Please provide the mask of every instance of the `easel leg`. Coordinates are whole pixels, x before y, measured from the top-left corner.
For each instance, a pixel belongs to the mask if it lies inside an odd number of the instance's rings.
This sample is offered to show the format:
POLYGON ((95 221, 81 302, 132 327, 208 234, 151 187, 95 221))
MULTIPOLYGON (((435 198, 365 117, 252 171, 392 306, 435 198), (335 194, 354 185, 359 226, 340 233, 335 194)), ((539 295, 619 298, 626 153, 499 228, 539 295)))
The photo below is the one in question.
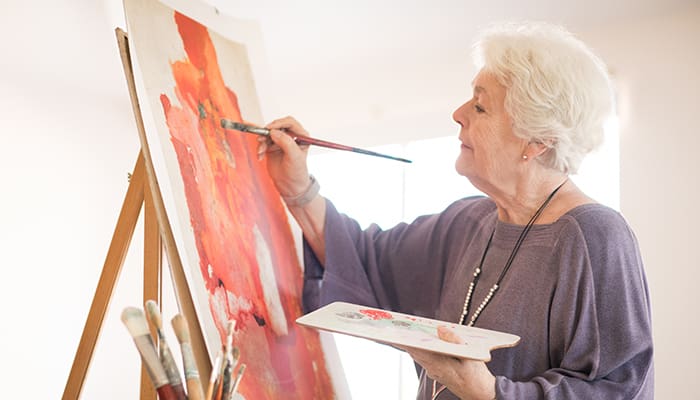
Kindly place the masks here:
MULTIPOLYGON (((144 300, 154 299, 161 305, 162 295, 162 255, 165 250, 180 312, 189 323, 191 343, 201 379, 207 383, 212 369, 201 326, 198 320, 192 297, 165 210, 148 152, 143 124, 138 104, 129 55, 126 33, 117 28, 116 33, 139 133, 146 151, 140 152, 130 182, 88 316, 63 395, 62 400, 78 400, 111 297, 129 247, 142 206, 145 202, 144 241, 144 300)), ((156 392, 150 379, 142 368, 140 396, 144 400, 156 400, 156 392)), ((152 336, 156 337, 155 332, 151 331, 152 336)))
MULTIPOLYGON (((143 288, 143 303, 148 300, 155 300, 162 308, 162 244, 157 216, 154 204, 152 192, 149 185, 146 185, 144 204, 144 265, 143 288)), ((140 400, 156 400, 156 392, 152 382, 145 368, 142 363, 141 373, 140 400)), ((151 325, 151 334, 155 343, 158 344, 158 337, 153 326, 151 325)))
POLYGON ((81 338, 63 395, 63 400, 78 399, 84 382, 85 378, 111 297, 130 244, 144 200, 144 188, 146 187, 144 157, 139 154, 128 188, 110 246, 81 338))

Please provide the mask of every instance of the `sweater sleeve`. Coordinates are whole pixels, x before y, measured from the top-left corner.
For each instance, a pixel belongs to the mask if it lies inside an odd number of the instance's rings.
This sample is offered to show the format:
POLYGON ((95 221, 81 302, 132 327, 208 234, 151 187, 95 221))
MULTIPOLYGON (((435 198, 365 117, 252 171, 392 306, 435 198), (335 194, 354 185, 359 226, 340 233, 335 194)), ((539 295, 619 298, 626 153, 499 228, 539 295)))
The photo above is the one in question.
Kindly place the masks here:
POLYGON ((594 213, 579 219, 575 229, 571 229, 558 239, 563 243, 581 243, 573 237, 584 237, 585 245, 559 245, 560 253, 555 255, 559 260, 561 273, 553 296, 549 319, 550 363, 552 368, 526 381, 516 382, 501 376, 497 377, 496 389, 499 399, 561 399, 565 398, 590 399, 653 399, 653 352, 649 295, 636 239, 620 214, 611 210, 603 213, 594 213))
POLYGON ((325 228, 326 266, 321 266, 317 258, 308 246, 304 247, 305 278, 304 287, 304 306, 306 312, 335 301, 343 301, 418 315, 428 315, 436 309, 439 300, 444 274, 445 259, 451 255, 446 251, 448 234, 454 215, 458 211, 453 207, 440 214, 420 217, 410 224, 401 223, 386 231, 374 224, 363 231, 357 222, 337 211, 331 202, 327 201, 325 228))

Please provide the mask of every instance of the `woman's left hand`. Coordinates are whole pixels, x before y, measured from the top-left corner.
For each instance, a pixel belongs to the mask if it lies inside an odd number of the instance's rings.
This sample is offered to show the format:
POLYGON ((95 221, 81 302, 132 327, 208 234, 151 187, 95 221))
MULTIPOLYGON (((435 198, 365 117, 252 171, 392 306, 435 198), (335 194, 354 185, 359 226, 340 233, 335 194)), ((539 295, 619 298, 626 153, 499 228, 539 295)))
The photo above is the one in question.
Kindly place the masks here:
MULTIPOLYGON (((491 400, 496 398, 495 391, 495 377, 489 370, 483 361, 457 358, 420 349, 397 346, 408 353, 415 361, 424 368, 427 376, 438 382, 438 387, 442 384, 454 394, 464 400, 491 400)), ((459 336, 447 327, 441 326, 438 329, 438 337, 448 342, 459 344, 463 342, 459 336)))

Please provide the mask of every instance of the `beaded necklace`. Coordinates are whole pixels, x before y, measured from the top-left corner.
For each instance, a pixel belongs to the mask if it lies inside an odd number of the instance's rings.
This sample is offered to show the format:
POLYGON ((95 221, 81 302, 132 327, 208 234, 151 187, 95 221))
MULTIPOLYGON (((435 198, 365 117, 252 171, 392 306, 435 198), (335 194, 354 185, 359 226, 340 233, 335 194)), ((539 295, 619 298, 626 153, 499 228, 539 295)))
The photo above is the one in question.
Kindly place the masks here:
MULTIPOLYGON (((568 180, 568 177, 565 181, 555 188, 531 218, 521 233, 503 269, 496 282, 490 289, 486 296, 477 308, 466 326, 473 326, 479 316, 483 310, 488 304, 500 286, 501 282, 509 269, 522 243, 537 219, 554 196, 559 190, 568 180)), ((493 238, 495 230, 495 227, 490 236, 478 266, 475 270, 473 279, 469 286, 460 318, 458 323, 463 324, 470 308, 473 292, 477 284, 482 271, 484 262, 493 238)))
MULTIPOLYGON (((495 284, 492 286, 487 295, 475 311, 467 326, 473 326, 480 314, 490 301, 498 289, 502 280, 509 269, 522 243, 537 219, 554 196, 559 190, 568 180, 568 178, 554 189, 531 218, 521 233, 509 257, 503 270, 499 276, 495 284)), ((492 241, 495 231, 495 227, 490 236, 478 266, 475 270, 473 279, 469 286, 461 315, 459 320, 459 324, 463 324, 467 315, 468 315, 473 292, 479 279, 485 259, 492 241)), ((432 385, 432 394, 431 399, 436 400, 440 394, 448 388, 442 384, 439 390, 437 387, 437 381, 433 380, 432 385)))

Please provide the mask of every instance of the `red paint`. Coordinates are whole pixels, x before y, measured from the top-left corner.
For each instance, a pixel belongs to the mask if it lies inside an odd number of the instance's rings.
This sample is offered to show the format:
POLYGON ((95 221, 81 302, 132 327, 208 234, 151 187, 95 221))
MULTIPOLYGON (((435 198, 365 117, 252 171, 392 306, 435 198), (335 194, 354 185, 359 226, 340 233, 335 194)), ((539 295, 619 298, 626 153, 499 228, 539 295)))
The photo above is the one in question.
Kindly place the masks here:
POLYGON ((359 312, 365 315, 374 320, 389 319, 393 319, 393 317, 391 313, 381 310, 360 309, 359 312))
POLYGON ((294 321, 301 313, 302 270, 299 264, 287 215, 263 162, 259 162, 256 157, 257 141, 252 135, 227 134, 220 126, 220 118, 243 121, 235 92, 224 84, 213 45, 206 28, 176 12, 174 16, 187 55, 187 59, 172 61, 171 69, 176 85, 174 89, 177 102, 162 94, 160 98, 183 180, 190 221, 199 257, 199 266, 209 297, 211 311, 223 340, 227 319, 235 319, 237 323, 234 344, 241 350, 241 361, 248 366, 238 390, 248 399, 332 399, 335 395, 318 334, 313 330, 297 327, 294 321), (278 337, 270 327, 271 315, 266 305, 256 256, 253 229, 256 225, 268 247, 288 328, 288 335, 278 337), (223 310, 224 316, 220 317, 216 310, 223 310))

